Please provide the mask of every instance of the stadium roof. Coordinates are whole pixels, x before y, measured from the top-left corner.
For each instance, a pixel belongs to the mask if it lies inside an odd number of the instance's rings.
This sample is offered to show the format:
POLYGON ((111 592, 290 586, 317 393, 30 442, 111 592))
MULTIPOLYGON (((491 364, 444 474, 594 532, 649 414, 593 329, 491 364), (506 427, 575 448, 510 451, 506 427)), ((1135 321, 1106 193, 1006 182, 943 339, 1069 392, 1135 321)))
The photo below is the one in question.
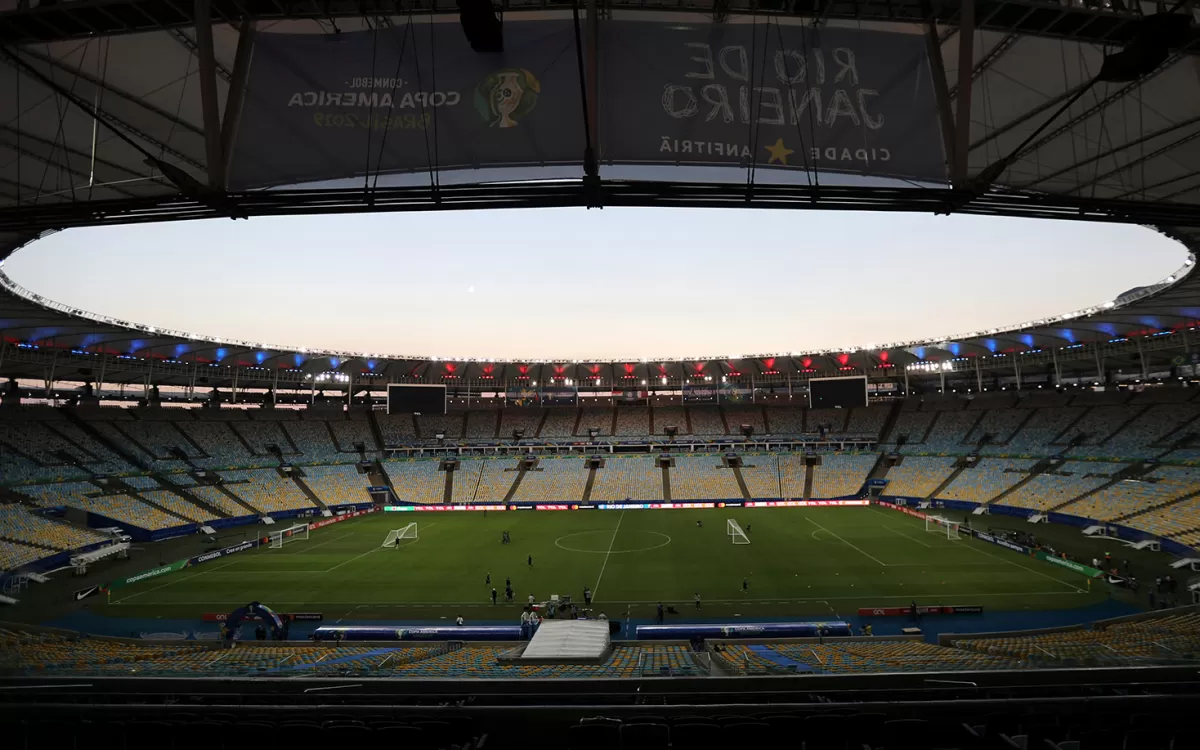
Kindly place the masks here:
MULTIPOLYGON (((34 0, 0 0, 0 259, 46 232, 80 226, 209 217, 532 206, 716 206, 979 213, 1147 224, 1175 237, 1194 252, 1200 232, 1200 83, 1195 70, 1200 37, 1190 16, 1158 14, 1154 4, 1029 2, 800 2, 786 4, 745 0, 605 3, 607 18, 572 35, 572 5, 548 0, 503 2, 507 65, 530 65, 493 72, 482 101, 475 71, 484 57, 466 53, 455 0, 416 4, 298 3, 281 0, 77 0, 41 5, 34 0), (808 66, 813 84, 845 62, 834 46, 856 51, 858 115, 870 122, 866 100, 893 103, 878 134, 848 130, 784 121, 803 91, 775 93, 780 129, 767 132, 760 125, 696 137, 696 106, 668 112, 687 128, 669 134, 636 95, 649 92, 656 108, 664 84, 725 75, 736 92, 736 49, 759 62, 755 45, 800 53, 773 57, 777 77, 796 80, 790 61, 808 66), (420 126, 392 120, 385 128, 405 152, 398 157, 355 145, 308 149, 281 118, 306 109, 285 103, 346 82, 323 80, 320 60, 375 53, 390 36, 430 41, 419 53, 401 51, 365 72, 393 80, 391 95, 414 82, 393 73, 416 66, 420 126), (440 90, 479 111, 504 79, 541 96, 538 114, 554 120, 552 131, 513 129, 554 145, 520 144, 489 151, 496 129, 465 135, 455 109, 433 107, 440 90), (891 163, 816 163, 831 143, 839 151, 848 135, 892 149, 891 163), (675 34, 689 50, 675 81, 630 74, 623 57, 656 71, 656 51, 675 34), (894 75, 881 75, 898 49, 915 63, 894 75), (733 39, 730 46, 695 52, 697 38, 733 39), (311 40, 344 42, 327 59, 311 40), (555 44, 553 63, 527 63, 555 44), (730 159, 712 157, 714 144, 730 159)), ((211 364, 227 362, 286 369, 353 368, 370 359, 389 376, 427 373, 430 357, 308 352, 247 342, 220 342, 102 319, 31 297, 23 300, 9 287, 0 304, 6 341, 49 349, 211 364)), ((1039 320, 1005 331, 950 332, 935 341, 891 343, 891 364, 1072 346, 1188 327, 1200 318, 1200 290, 1187 268, 1171 283, 1064 320, 1039 320)), ((761 52, 761 77, 741 62, 750 108, 768 112, 769 52, 761 52)), ((865 356, 863 341, 852 352, 780 353, 780 372, 808 370, 807 357, 865 356)), ((721 114, 708 87, 683 94, 721 114)), ((724 362, 733 373, 739 358, 699 354, 688 361, 724 362)), ((729 119, 738 116, 736 93, 723 102, 729 119)), ((465 362, 458 376, 469 377, 485 363, 465 362)), ((832 123, 836 96, 823 90, 832 123)), ((657 376, 650 363, 637 363, 637 373, 657 376)))

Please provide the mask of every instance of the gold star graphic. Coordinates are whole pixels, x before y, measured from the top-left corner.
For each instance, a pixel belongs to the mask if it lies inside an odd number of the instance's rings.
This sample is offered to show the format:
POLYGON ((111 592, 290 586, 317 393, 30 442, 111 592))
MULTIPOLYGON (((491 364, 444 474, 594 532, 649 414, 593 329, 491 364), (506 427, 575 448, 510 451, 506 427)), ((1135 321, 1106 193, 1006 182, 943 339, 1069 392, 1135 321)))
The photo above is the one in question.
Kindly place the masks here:
POLYGON ((772 145, 763 147, 771 154, 767 163, 770 164, 777 162, 777 161, 784 165, 788 164, 787 157, 795 152, 784 145, 781 137, 772 145))

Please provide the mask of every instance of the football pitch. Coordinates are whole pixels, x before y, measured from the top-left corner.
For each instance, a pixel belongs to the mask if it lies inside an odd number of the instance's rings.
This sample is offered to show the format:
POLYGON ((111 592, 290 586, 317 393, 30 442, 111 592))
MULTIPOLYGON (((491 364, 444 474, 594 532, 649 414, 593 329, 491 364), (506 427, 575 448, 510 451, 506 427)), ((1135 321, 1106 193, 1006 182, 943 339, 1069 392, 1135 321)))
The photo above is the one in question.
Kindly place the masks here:
POLYGON ((403 622, 451 619, 517 621, 520 608, 531 594, 540 602, 557 593, 581 603, 584 585, 593 589, 593 611, 616 617, 652 618, 657 602, 675 606, 683 619, 854 615, 859 607, 947 604, 982 605, 990 610, 1031 610, 1085 606, 1106 597, 1103 586, 1090 591, 1084 576, 974 539, 949 540, 944 533, 927 532, 921 520, 878 507, 529 512, 379 513, 322 528, 279 549, 261 548, 112 591, 111 600, 92 609, 111 616, 188 618, 229 611, 254 599, 283 612, 321 612, 328 623, 375 618, 403 622), (388 533, 416 521, 419 537, 389 549, 380 546, 388 533), (734 545, 727 533, 726 520, 732 518, 748 531, 750 544, 734 545), (514 603, 504 603, 505 579, 513 581, 514 603), (510 532, 512 544, 500 544, 503 531, 510 532), (490 603, 492 585, 498 590, 498 605, 490 603), (698 592, 702 603, 697 612, 692 599, 698 592))

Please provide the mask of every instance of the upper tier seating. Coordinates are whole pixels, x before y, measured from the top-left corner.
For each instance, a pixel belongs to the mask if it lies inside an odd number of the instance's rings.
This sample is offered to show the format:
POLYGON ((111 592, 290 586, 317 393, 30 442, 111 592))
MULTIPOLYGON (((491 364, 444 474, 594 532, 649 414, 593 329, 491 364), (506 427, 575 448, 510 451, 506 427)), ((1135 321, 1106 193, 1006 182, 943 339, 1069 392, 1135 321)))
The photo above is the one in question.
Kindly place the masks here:
POLYGON ((562 439, 571 437, 574 433, 575 426, 579 413, 577 409, 548 409, 545 421, 542 426, 540 437, 547 439, 562 439))
POLYGON ((979 412, 965 411, 942 411, 938 415, 925 440, 925 450, 934 452, 953 453, 962 453, 970 449, 962 441, 971 428, 980 418, 979 412))
POLYGON ((613 408, 586 408, 582 411, 578 426, 577 435, 586 437, 590 428, 597 429, 597 436, 613 436, 613 408))
POLYGON ((385 445, 396 445, 414 442, 416 438, 414 423, 414 418, 412 414, 394 414, 388 415, 381 412, 374 413, 385 445))
MULTIPOLYGON (((519 409, 509 408, 501 411, 502 417, 500 425, 499 438, 503 440, 511 440, 514 430, 523 430, 524 439, 532 439, 536 437, 545 411, 541 409, 519 409)), ((491 415, 493 430, 495 425, 495 414, 491 415)), ((647 431, 640 433, 646 435, 647 431)), ((488 438, 493 437, 489 433, 488 438)))
POLYGON ((829 435, 840 435, 846 433, 846 425, 851 410, 830 408, 826 409, 808 409, 805 418, 807 432, 819 432, 820 428, 824 427, 829 435))
POLYGON ((443 433, 446 440, 460 440, 463 436, 464 417, 462 413, 453 413, 444 415, 429 415, 423 414, 417 417, 421 439, 432 442, 438 433, 443 433))
POLYGON ((336 505, 371 502, 366 489, 368 484, 366 475, 359 474, 357 468, 352 464, 342 466, 314 466, 304 468, 304 482, 326 505, 336 505))
POLYGON ((274 469, 260 469, 256 470, 234 471, 220 472, 226 487, 240 499, 264 513, 298 509, 311 509, 316 507, 291 479, 282 477, 274 469))
POLYGON ((890 444, 898 444, 901 438, 905 438, 905 448, 902 448, 902 453, 909 445, 922 444, 937 412, 922 412, 907 410, 901 412, 888 439, 890 444))
MULTIPOLYGON (((356 454, 355 443, 362 443, 368 454, 377 450, 378 447, 367 416, 353 415, 346 419, 332 419, 328 423, 337 446, 342 453, 356 454)), ((411 418, 409 424, 411 428, 411 418)))
POLYGON ((249 421, 232 423, 231 427, 236 432, 248 443, 257 455, 264 456, 271 456, 268 445, 274 445, 285 455, 293 456, 297 452, 292 446, 280 423, 276 421, 249 421))
POLYGON ((981 419, 970 431, 963 442, 970 449, 974 449, 984 437, 991 436, 985 448, 993 447, 997 444, 1005 446, 1014 433, 1024 420, 1029 417, 1032 412, 1028 410, 1007 408, 1005 409, 991 409, 986 412, 981 419))
POLYGON ((1001 459, 988 457, 980 460, 975 467, 964 469, 955 480, 937 495, 938 499, 958 500, 982 503, 988 502, 1029 476, 1028 471, 1037 461, 1030 459, 1001 459))
POLYGON ((542 457, 537 468, 531 471, 526 471, 512 501, 556 503, 576 503, 582 500, 588 474, 584 462, 578 457, 542 457))
POLYGON ((851 410, 844 433, 849 436, 861 436, 876 439, 881 438, 880 433, 893 406, 892 404, 878 404, 865 407, 856 407, 851 410))
POLYGON ((1149 458, 1161 453, 1161 448, 1156 450, 1151 447, 1169 438, 1171 434, 1183 427, 1200 415, 1200 405, 1186 404, 1165 404, 1146 407, 1110 407, 1145 410, 1101 445, 1091 446, 1081 446, 1070 451, 1070 455, 1122 458, 1149 458))
POLYGON ((677 435, 681 436, 689 434, 685 409, 681 406, 662 406, 654 408, 654 435, 666 435, 666 428, 672 426, 677 427, 677 435))
POLYGON ((284 430, 301 454, 293 459, 296 463, 334 462, 344 460, 353 460, 353 455, 340 454, 334 444, 326 422, 319 421, 301 421, 282 424, 284 430))
MULTIPOLYGON (((1121 405, 1119 406, 1099 406, 1091 409, 1056 440, 1055 444, 1065 445, 1077 438, 1081 439, 1080 446, 1099 446, 1116 433, 1121 426, 1138 416, 1147 407, 1121 405)), ((1069 455, 1080 455, 1073 450, 1069 455)))
POLYGON ((862 488, 870 471, 877 459, 877 454, 827 454, 822 457, 822 464, 813 468, 814 474, 812 493, 812 499, 838 498, 855 494, 862 488))
POLYGON ((649 409, 645 407, 629 406, 616 407, 617 418, 615 436, 622 437, 644 436, 649 435, 649 409))
MULTIPOLYGON (((472 440, 494 440, 497 436, 499 413, 492 410, 468 412, 467 417, 465 437, 472 440)), ((511 429, 499 431, 500 439, 511 439, 511 429)), ((532 432, 528 432, 525 437, 533 437, 532 432)))
POLYGON ((769 433, 776 435, 799 435, 805 433, 805 414, 806 410, 798 406, 781 406, 768 408, 767 412, 769 423, 769 433))
POLYGON ((734 643, 724 645, 723 657, 731 668, 739 674, 761 674, 780 671, 780 667, 792 663, 818 673, 879 673, 949 671, 979 671, 1020 668, 1020 663, 1012 659, 949 648, 912 640, 881 640, 836 641, 824 643, 746 645, 734 643))
POLYGON ((149 490, 140 492, 141 497, 161 507, 190 521, 198 523, 205 523, 215 519, 216 517, 199 506, 168 490, 149 490))
POLYGON ((680 501, 742 498, 742 494, 732 470, 720 466, 721 458, 718 453, 696 456, 677 456, 674 467, 670 469, 671 491, 673 501, 680 501))
POLYGON ((171 449, 180 450, 191 459, 200 457, 200 452, 175 426, 173 422, 155 421, 124 421, 112 424, 113 428, 123 435, 125 443, 133 442, 136 446, 153 458, 160 460, 173 458, 171 449))
POLYGON ((1037 410, 1021 428, 1012 437, 1004 453, 1011 454, 1039 453, 1044 455, 1048 452, 1052 454, 1060 452, 1061 448, 1049 449, 1050 443, 1084 413, 1082 409, 1066 407, 1051 407, 1037 410))
POLYGON ((727 434, 721 414, 717 406, 692 406, 687 407, 690 419, 692 434, 696 436, 714 436, 727 434))
POLYGON ((902 497, 928 497, 954 472, 955 458, 906 456, 901 465, 889 469, 887 475, 887 494, 902 497))
MULTIPOLYGON (((439 504, 443 502, 446 474, 438 470, 439 460, 414 459, 412 460, 391 460, 384 462, 384 466, 391 480, 394 491, 398 499, 423 504, 439 504)), ((463 478, 459 476, 455 478, 455 489, 462 487, 463 478)))
POLYGON ((596 470, 595 480, 590 498, 596 502, 609 502, 625 500, 627 498, 637 501, 662 501, 662 470, 654 465, 654 459, 648 455, 635 457, 607 457, 603 468, 596 470))
POLYGON ((766 432, 763 417, 763 408, 759 406, 724 406, 727 426, 729 427, 729 434, 741 437, 743 433, 741 429, 741 425, 750 425, 754 430, 753 435, 762 437, 766 432))
POLYGON ((196 462, 209 468, 252 466, 263 461, 262 457, 257 457, 252 454, 226 421, 190 421, 179 423, 180 430, 199 445, 210 458, 204 461, 196 462))
POLYGON ((215 486, 193 486, 185 488, 187 491, 226 513, 229 517, 236 518, 248 516, 251 512, 231 499, 215 486))

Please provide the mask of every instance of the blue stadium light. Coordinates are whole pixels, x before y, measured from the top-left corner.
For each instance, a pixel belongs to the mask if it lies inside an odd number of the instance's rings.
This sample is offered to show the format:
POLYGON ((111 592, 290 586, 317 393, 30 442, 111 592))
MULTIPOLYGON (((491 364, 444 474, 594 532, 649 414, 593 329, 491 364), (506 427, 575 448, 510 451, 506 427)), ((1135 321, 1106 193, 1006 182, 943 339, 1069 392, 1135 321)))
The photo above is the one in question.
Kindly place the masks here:
POLYGON ((261 365, 267 357, 267 353, 264 351, 258 351, 255 356, 256 362, 261 365))

